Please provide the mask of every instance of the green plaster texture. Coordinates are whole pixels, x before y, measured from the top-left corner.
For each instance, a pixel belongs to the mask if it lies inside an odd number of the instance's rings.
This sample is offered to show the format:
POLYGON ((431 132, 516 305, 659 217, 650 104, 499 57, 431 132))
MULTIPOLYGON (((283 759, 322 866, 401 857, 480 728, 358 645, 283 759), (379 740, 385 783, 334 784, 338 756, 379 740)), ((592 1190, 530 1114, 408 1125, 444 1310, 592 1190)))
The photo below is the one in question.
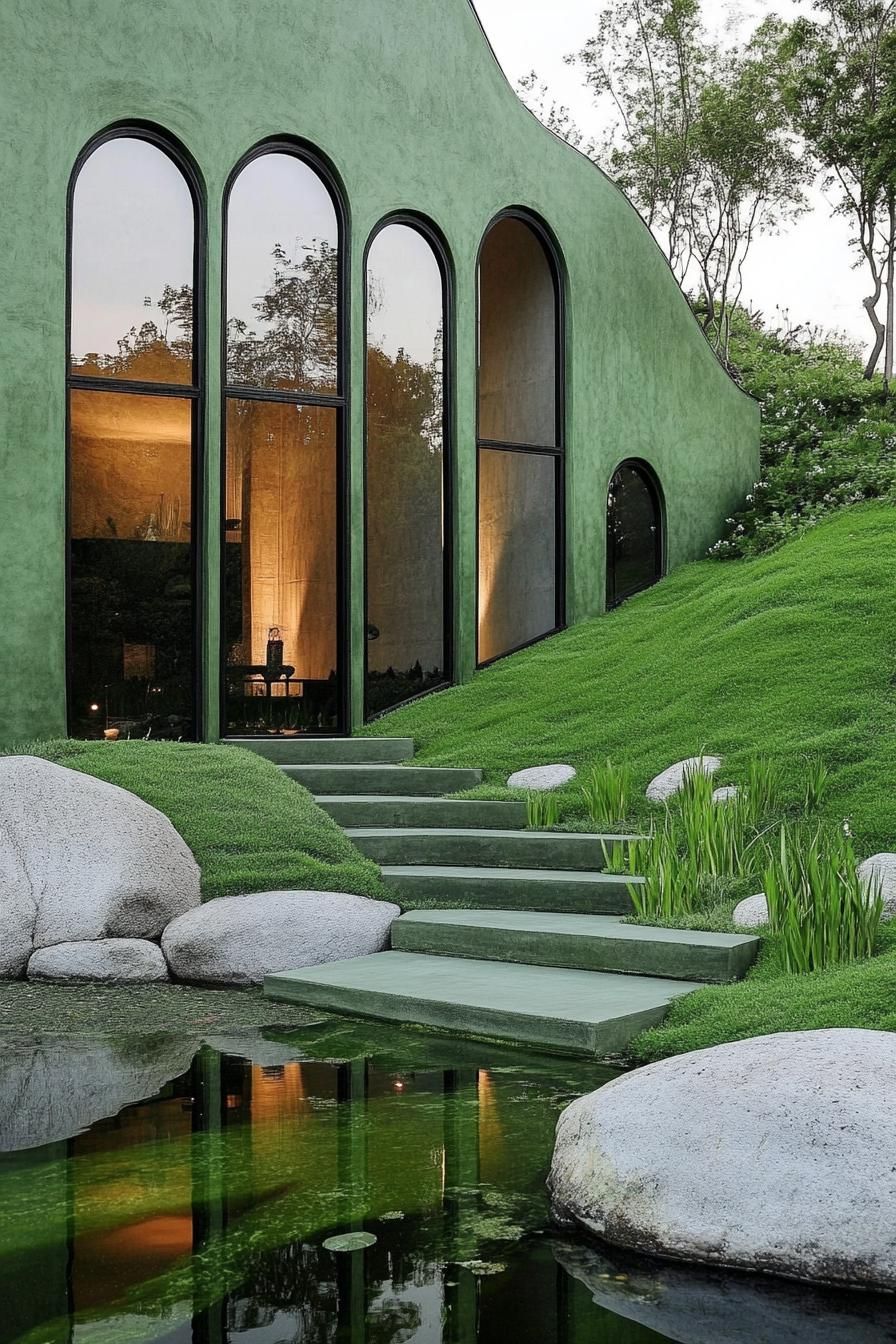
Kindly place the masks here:
POLYGON ((527 817, 526 806, 523 802, 382 795, 353 796, 317 795, 316 802, 343 827, 401 827, 406 826, 484 828, 511 830, 525 828, 527 817))
POLYGON ((391 936, 393 949, 424 953, 690 980, 727 981, 741 978, 755 959, 760 941, 749 936, 626 925, 616 917, 493 910, 431 910, 406 913, 392 924, 391 936))
POLYGON ((555 868, 589 870, 603 869, 605 864, 605 845, 613 844, 626 837, 528 830, 514 831, 480 828, 460 829, 409 827, 392 829, 368 827, 348 829, 347 834, 360 851, 378 863, 394 865, 415 864, 480 865, 520 868, 555 868))
POLYGON ((299 137, 329 158, 343 187, 349 213, 348 250, 349 631, 353 723, 361 723, 364 640, 363 501, 364 247, 377 223, 394 211, 416 211, 433 221, 447 241, 455 316, 446 346, 455 370, 452 482, 455 676, 466 680, 474 668, 476 592, 476 256, 489 222, 505 207, 524 207, 544 220, 557 242, 565 301, 566 383, 567 620, 573 622, 603 610, 606 491, 615 466, 626 457, 647 459, 664 489, 670 567, 703 553, 758 471, 758 411, 716 362, 657 246, 623 195, 585 158, 552 135, 524 108, 502 74, 467 0, 253 0, 154 0, 154 4, 45 0, 38 13, 22 0, 6 0, 0 59, 0 468, 0 629, 0 745, 65 733, 65 423, 66 195, 74 160, 95 135, 114 123, 145 121, 176 138, 194 158, 203 186, 206 209, 207 344, 200 543, 204 735, 218 736, 220 583, 222 197, 229 173, 247 150, 267 138, 299 137))
POLYGON ((672 999, 700 987, 695 983, 642 976, 606 975, 596 972, 422 955, 394 951, 266 977, 264 988, 266 996, 337 1012, 441 1028, 464 1035, 487 1036, 607 1059, 619 1057, 639 1031, 661 1019, 672 999))
POLYGON ((633 910, 628 884, 642 884, 643 878, 625 878, 600 872, 447 865, 385 865, 382 869, 383 878, 403 909, 436 908, 465 908, 473 902, 493 908, 523 910, 549 909, 557 912, 631 914, 633 910))
POLYGON ((313 738, 309 737, 279 738, 229 738, 231 744, 244 747, 279 765, 328 764, 393 764, 408 760, 414 753, 414 744, 411 738, 366 737, 344 738, 313 738))
POLYGON ((458 767, 427 767, 376 765, 308 765, 281 767, 286 774, 315 794, 412 794, 433 796, 474 787, 481 782, 481 770, 458 767))

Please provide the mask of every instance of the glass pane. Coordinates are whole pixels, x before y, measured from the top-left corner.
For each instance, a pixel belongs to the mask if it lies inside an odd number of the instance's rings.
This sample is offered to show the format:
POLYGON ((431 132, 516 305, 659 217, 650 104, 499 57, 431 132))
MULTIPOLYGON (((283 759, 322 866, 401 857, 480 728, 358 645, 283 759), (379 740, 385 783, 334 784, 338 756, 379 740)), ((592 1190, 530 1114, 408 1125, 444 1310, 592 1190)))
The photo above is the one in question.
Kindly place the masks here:
POLYGON ((80 374, 183 384, 192 383, 194 206, 188 186, 178 166, 158 147, 137 138, 119 137, 101 144, 88 158, 77 176, 73 200, 71 279, 71 370, 80 374))
POLYGON ((491 449, 479 449, 479 662, 484 662, 551 631, 556 625, 555 559, 556 555, 556 460, 553 456, 491 449))
POLYGON ((445 682, 444 599, 443 283, 439 265, 429 243, 415 228, 392 224, 378 235, 369 252, 367 283, 368 309, 367 358, 367 660, 366 711, 369 716, 445 682))
POLYGON ((85 391, 71 393, 70 596, 71 656, 70 666, 71 732, 78 737, 100 737, 105 729, 118 729, 121 736, 180 738, 193 736, 194 616, 191 486, 192 436, 191 403, 184 399, 85 391))
POLYGON ((517 218, 500 220, 487 234, 481 253, 479 280, 479 438, 544 446, 556 446, 556 298, 550 261, 534 231, 517 218))
POLYGON ((611 483, 608 498, 608 536, 607 603, 611 606, 656 582, 660 576, 660 521, 654 492, 645 477, 633 466, 619 468, 611 483))
POLYGON ((229 383, 271 389, 333 393, 337 391, 338 222, 332 199, 321 178, 310 166, 292 155, 271 152, 252 161, 240 172, 229 197, 227 233, 227 379, 229 383))
POLYGON ((228 401, 225 524, 225 673, 227 693, 226 732, 235 735, 329 730, 339 726, 337 530, 338 525, 337 414, 334 409, 235 399, 228 401))

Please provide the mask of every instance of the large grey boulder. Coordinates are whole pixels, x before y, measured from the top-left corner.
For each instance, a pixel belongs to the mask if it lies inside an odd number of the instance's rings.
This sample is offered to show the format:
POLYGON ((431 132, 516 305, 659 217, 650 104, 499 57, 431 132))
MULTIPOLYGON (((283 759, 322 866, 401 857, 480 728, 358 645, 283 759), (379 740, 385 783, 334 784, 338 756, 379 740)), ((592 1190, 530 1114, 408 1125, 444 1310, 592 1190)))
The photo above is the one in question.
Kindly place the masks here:
POLYGON ((549 1183, 555 1212, 562 1222, 580 1225, 617 1246, 680 1259, 777 1274, 801 1280, 896 1290, 896 1109, 892 1104, 892 1081, 896 1074, 896 1033, 846 1029, 785 1033, 745 1040, 673 1058, 639 1069, 572 1103, 560 1116, 549 1183))
POLYGON ((370 954, 382 950, 387 944, 391 924, 401 911, 397 905, 350 894, 321 891, 275 891, 215 899, 173 920, 164 931, 161 945, 172 975, 181 980, 210 985, 225 984, 243 986, 260 983, 267 974, 370 954))
POLYGON ((550 791, 560 787, 577 777, 575 768, 567 764, 551 764, 521 770, 514 773, 509 777, 507 783, 508 787, 537 791, 550 791))
POLYGON ((762 1275, 738 1274, 638 1256, 583 1241, 552 1241, 553 1256, 569 1276, 583 1284, 598 1306, 640 1326, 634 1338, 643 1339, 642 1329, 650 1330, 649 1339, 678 1341, 682 1344, 804 1344, 894 1344, 896 1333, 892 1295, 860 1292, 848 1293, 762 1275))
POLYGON ((721 767, 722 761, 719 757, 707 755, 686 758, 669 767, 656 776, 647 787, 646 794, 648 800, 655 802, 663 802, 681 791, 688 773, 701 772, 707 775, 713 775, 721 767))
POLYGON ((879 853, 863 861, 858 867, 857 871, 867 890, 879 890, 883 898, 883 918, 888 919, 896 918, 896 853, 879 853))
POLYGON ((29 960, 26 973, 29 980, 51 982, 86 981, 102 983, 166 982, 169 978, 165 959, 158 944, 142 939, 103 939, 94 941, 67 942, 36 950, 29 960))
POLYGON ((104 1118, 115 1116, 123 1107, 153 1097, 167 1083, 187 1071, 200 1042, 180 1036, 150 1034, 108 1039, 80 1036, 10 1037, 3 1040, 3 1066, 0 1072, 0 1151, 20 1150, 70 1138, 104 1118))
POLYGON ((170 920, 199 904, 199 869, 185 842, 162 813, 127 791, 83 773, 34 757, 0 757, 0 978, 21 976, 32 950, 62 943, 108 938, 157 938, 170 920))

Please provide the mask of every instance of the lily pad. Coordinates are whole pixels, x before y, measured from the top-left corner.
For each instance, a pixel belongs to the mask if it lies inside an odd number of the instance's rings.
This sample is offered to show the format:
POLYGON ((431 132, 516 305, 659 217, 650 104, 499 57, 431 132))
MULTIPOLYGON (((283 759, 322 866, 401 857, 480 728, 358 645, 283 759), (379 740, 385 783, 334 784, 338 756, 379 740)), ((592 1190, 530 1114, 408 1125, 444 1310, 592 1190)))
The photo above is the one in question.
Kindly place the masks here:
POLYGON ((352 1252, 369 1248, 376 1243, 377 1237, 371 1233, 363 1232, 351 1232, 330 1237, 324 1240, 323 1247, 331 1252, 352 1252))

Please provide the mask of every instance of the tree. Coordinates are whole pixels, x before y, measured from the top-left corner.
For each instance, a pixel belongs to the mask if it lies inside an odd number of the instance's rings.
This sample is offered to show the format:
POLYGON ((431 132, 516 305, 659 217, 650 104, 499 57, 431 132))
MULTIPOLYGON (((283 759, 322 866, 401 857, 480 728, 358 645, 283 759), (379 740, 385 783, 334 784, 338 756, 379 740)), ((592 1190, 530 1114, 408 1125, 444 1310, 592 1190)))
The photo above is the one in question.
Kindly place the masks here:
MULTIPOLYGON (((697 304, 705 332, 723 363, 728 361, 731 314, 741 295, 743 268, 756 235, 775 230, 783 218, 801 210, 807 170, 791 128, 778 74, 782 31, 775 20, 765 21, 747 43, 721 49, 702 27, 699 0, 612 0, 601 16, 596 35, 568 60, 582 69, 587 85, 610 114, 604 139, 588 150, 628 196, 654 234, 681 285, 698 289, 697 304)), ((585 140, 565 109, 549 102, 546 88, 532 74, 522 92, 551 128, 582 145, 585 140)))
POLYGON ((813 7, 822 21, 802 18, 792 24, 781 47, 784 58, 784 97, 799 130, 825 174, 825 185, 839 194, 836 211, 849 219, 853 228, 852 245, 859 255, 856 265, 866 267, 873 288, 862 302, 873 331, 873 342, 865 367, 865 378, 870 378, 883 358, 884 381, 888 387, 894 374, 894 250, 896 246, 896 78, 896 2, 892 0, 816 0, 813 7))

